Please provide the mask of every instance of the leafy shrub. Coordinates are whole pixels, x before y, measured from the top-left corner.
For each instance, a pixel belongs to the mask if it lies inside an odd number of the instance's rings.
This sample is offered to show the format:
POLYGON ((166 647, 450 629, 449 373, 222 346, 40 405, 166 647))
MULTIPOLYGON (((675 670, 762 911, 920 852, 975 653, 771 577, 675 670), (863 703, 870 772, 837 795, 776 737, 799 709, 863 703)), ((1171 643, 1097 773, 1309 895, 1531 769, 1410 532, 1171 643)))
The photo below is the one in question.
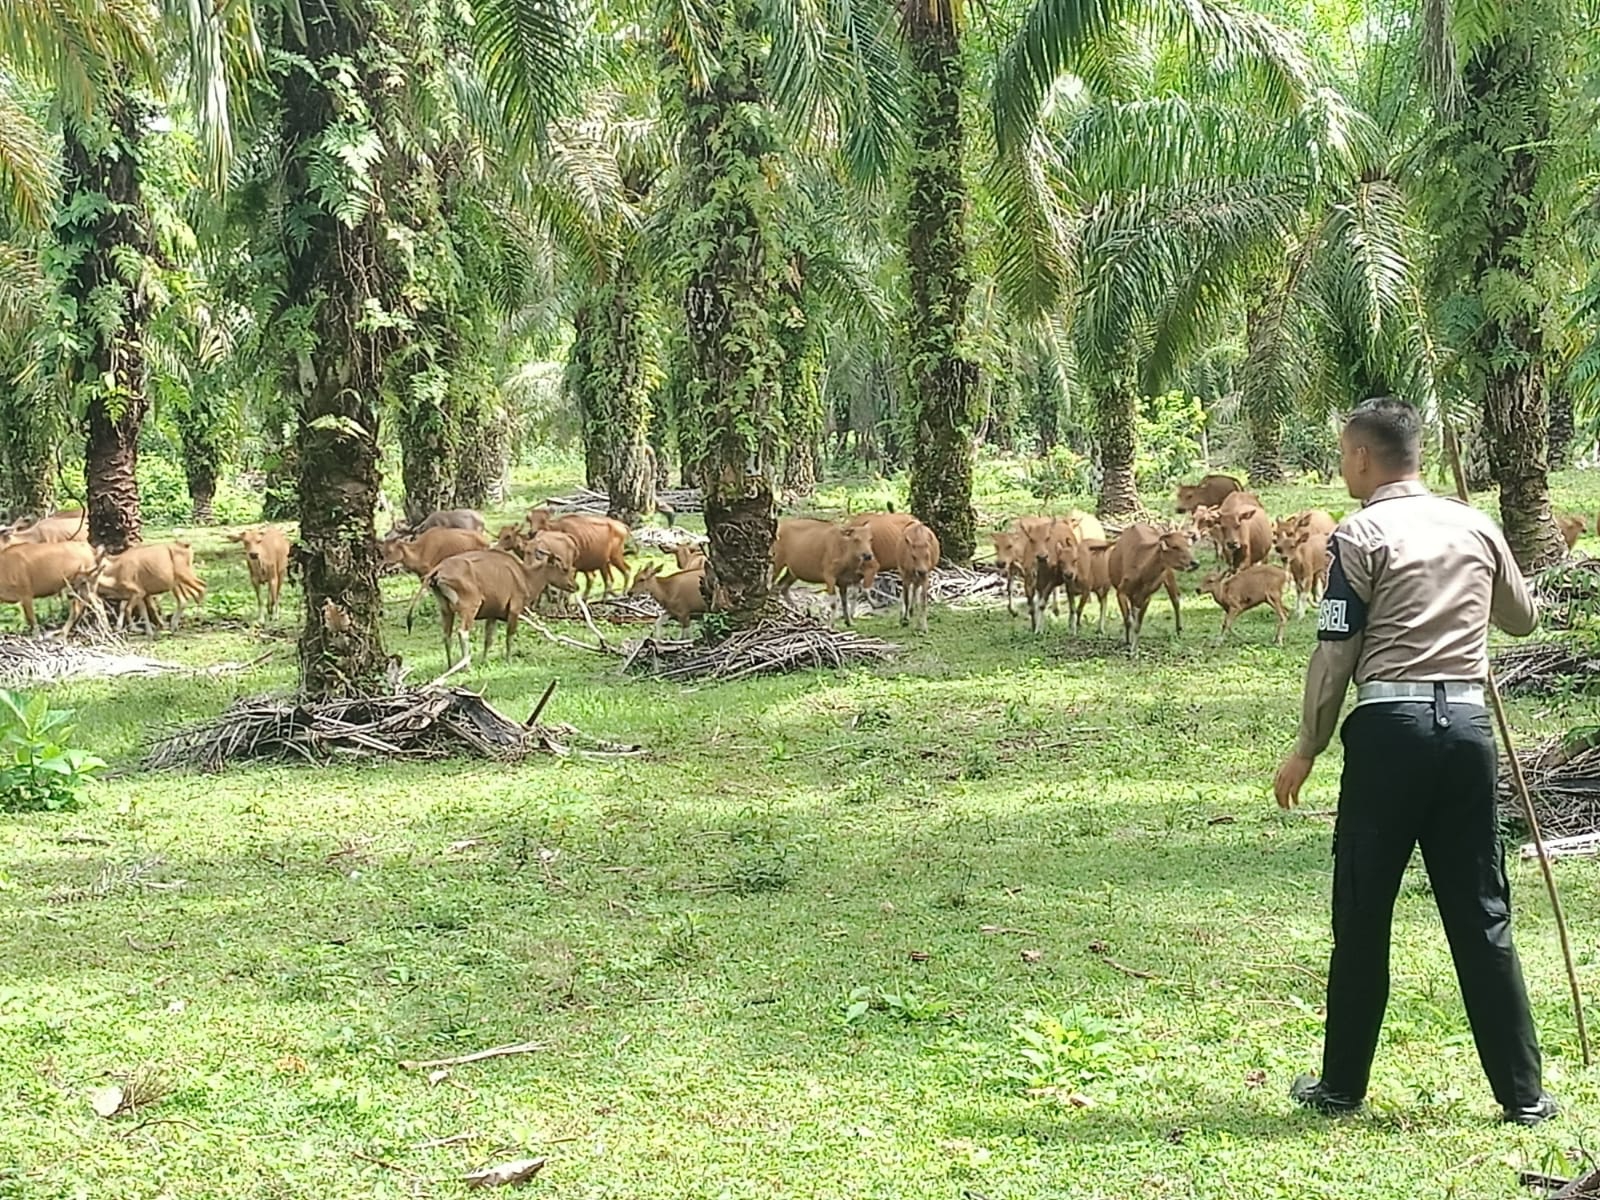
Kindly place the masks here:
POLYGON ((157 526, 185 525, 191 522, 192 510, 186 477, 182 466, 170 460, 154 455, 140 455, 137 472, 141 512, 144 521, 157 526))
POLYGON ((1018 1061, 1005 1072, 1005 1078, 1038 1098, 1068 1098, 1091 1085, 1111 1086, 1118 1077, 1141 1078, 1145 1072, 1141 1065, 1154 1057, 1154 1047, 1130 1041, 1124 1029, 1089 1014, 1073 1010, 1058 1016, 1030 1009, 1012 1029, 1013 1049, 1018 1061))
POLYGON ((0 688, 0 811, 15 812, 70 810, 78 806, 81 787, 106 765, 100 758, 70 744, 73 734, 72 711, 50 709, 44 693, 35 694, 30 700, 0 688))
POLYGON ((1092 490, 1088 459, 1065 446, 1056 446, 1046 455, 1029 462, 1023 485, 1037 498, 1047 503, 1064 496, 1086 493, 1092 490))

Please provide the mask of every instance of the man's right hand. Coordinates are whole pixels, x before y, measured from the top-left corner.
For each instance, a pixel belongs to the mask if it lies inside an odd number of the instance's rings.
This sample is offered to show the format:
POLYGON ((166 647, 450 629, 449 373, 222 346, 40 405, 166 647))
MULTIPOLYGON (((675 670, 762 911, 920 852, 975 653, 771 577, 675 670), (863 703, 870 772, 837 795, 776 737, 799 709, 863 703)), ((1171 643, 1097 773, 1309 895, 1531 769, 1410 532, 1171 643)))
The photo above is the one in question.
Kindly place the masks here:
POLYGON ((1292 752, 1281 764, 1274 779, 1274 790, 1278 806, 1286 811, 1293 808, 1299 801, 1301 790, 1314 765, 1314 760, 1292 752))

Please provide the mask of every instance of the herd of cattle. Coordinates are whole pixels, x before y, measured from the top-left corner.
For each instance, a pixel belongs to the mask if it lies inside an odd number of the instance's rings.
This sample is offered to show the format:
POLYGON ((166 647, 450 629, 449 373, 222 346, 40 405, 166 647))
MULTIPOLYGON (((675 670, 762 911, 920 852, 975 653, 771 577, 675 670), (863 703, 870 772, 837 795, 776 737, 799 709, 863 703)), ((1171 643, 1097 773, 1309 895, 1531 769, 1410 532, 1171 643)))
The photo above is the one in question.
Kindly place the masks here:
MULTIPOLYGON (((1035 633, 1066 595, 1071 629, 1078 632, 1090 597, 1098 601, 1098 631, 1104 636, 1109 596, 1116 593, 1125 643, 1135 650, 1150 601, 1163 589, 1172 603, 1176 631, 1182 632, 1177 575, 1198 568, 1195 547, 1209 541, 1217 564, 1199 585, 1225 612, 1219 643, 1241 614, 1265 605, 1274 610, 1280 645, 1288 615, 1283 593, 1294 584, 1297 617, 1320 596, 1329 568, 1330 513, 1312 509, 1273 521, 1259 498, 1227 475, 1212 475, 1177 490, 1178 526, 1132 523, 1113 537, 1087 512, 1020 518, 993 536, 996 564, 1005 575, 1008 612, 1016 613, 1012 590, 1019 581, 1035 633)), ((686 632, 693 618, 707 612, 704 553, 680 544, 675 573, 648 564, 629 576, 627 525, 606 517, 535 509, 519 524, 505 525, 492 543, 480 514, 469 510, 438 511, 411 528, 396 528, 380 543, 384 563, 417 576, 420 585, 406 616, 409 630, 419 598, 430 591, 437 597, 447 663, 469 655, 472 627, 482 620, 487 655, 497 621, 505 623, 508 656, 519 617, 547 599, 563 608, 582 575, 585 597, 599 579, 602 592, 652 597, 663 610, 655 631, 670 617, 686 632)), ((139 620, 149 635, 163 619, 159 597, 173 597, 169 627, 175 632, 186 605, 204 598, 207 588, 195 572, 192 548, 185 542, 146 543, 111 556, 89 545, 83 511, 72 509, 0 529, 0 603, 18 603, 30 630, 38 629, 35 601, 65 593, 70 599, 69 633, 90 611, 109 621, 108 604, 115 607, 118 629, 139 620)), ((821 584, 848 625, 853 591, 869 592, 883 570, 900 577, 901 621, 926 633, 930 582, 942 550, 933 531, 908 513, 858 513, 840 522, 808 518, 782 519, 773 546, 773 584, 784 598, 795 581, 821 584)), ((290 561, 290 544, 281 530, 267 525, 230 535, 240 546, 256 597, 258 622, 275 617, 290 561)), ((1561 517, 1569 548, 1587 527, 1581 517, 1561 517)))

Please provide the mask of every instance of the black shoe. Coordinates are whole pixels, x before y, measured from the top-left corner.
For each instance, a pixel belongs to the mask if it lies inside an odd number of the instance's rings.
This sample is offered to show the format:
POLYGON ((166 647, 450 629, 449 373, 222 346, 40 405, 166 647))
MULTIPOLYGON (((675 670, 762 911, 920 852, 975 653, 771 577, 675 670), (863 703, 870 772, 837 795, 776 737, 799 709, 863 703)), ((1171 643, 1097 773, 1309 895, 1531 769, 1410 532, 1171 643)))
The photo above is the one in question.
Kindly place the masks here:
POLYGON ((1551 1096, 1542 1092, 1540 1096, 1532 1105, 1504 1108, 1502 1114, 1502 1122, 1528 1127, 1536 1126, 1558 1115, 1559 1107, 1551 1096))
POLYGON ((1290 1097, 1295 1103, 1324 1115, 1332 1116, 1353 1113, 1361 1107, 1363 1101, 1329 1089, 1313 1075, 1306 1074, 1296 1078, 1290 1090, 1290 1097))

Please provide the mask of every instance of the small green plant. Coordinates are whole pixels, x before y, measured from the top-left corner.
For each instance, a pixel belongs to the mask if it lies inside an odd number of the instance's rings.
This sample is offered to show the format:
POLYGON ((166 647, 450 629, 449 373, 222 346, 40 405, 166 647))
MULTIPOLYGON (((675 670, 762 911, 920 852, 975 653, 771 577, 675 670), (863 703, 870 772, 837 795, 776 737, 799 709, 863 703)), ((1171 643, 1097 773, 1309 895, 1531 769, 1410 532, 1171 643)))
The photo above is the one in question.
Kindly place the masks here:
POLYGON ((1014 1051, 1018 1061, 1004 1072, 1006 1079, 1024 1088, 1029 1094, 1044 1097, 1070 1096, 1125 1072, 1136 1074, 1135 1060, 1152 1058, 1151 1048, 1132 1046, 1125 1039, 1125 1030, 1075 1009, 1058 1016, 1031 1009, 1011 1028, 1014 1051))
POLYGON ((102 759, 70 744, 74 730, 72 711, 51 709, 43 692, 29 699, 0 688, 0 812, 66 811, 78 807, 81 787, 106 766, 102 759))
POLYGON ((1088 492, 1090 488, 1088 460, 1065 446, 1057 446, 1044 456, 1029 463, 1023 483, 1028 491, 1043 502, 1050 503, 1061 497, 1088 492))
POLYGON ((860 1028, 873 1012, 881 1012, 908 1024, 934 1023, 938 1024, 959 1022, 958 1016, 943 999, 936 996, 925 996, 909 988, 894 992, 863 987, 854 988, 839 1010, 836 1020, 843 1028, 860 1028))

